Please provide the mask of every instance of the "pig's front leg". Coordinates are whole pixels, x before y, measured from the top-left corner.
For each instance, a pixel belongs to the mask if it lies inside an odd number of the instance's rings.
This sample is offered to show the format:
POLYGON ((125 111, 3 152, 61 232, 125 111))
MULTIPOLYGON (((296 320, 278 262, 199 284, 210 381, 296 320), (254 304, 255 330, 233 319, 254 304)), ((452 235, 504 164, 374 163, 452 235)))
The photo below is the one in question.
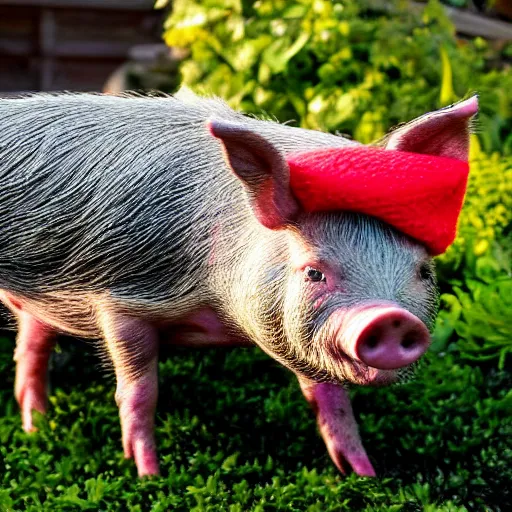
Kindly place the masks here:
POLYGON ((158 461, 154 433, 154 419, 157 401, 158 389, 157 375, 158 337, 156 330, 151 324, 138 319, 108 312, 101 311, 98 315, 108 351, 113 363, 117 380, 116 399, 119 409, 125 458, 134 458, 139 476, 159 474, 158 461))
POLYGON ((342 386, 326 383, 312 383, 299 378, 300 386, 305 397, 315 412, 320 433, 324 440, 331 458, 340 471, 345 474, 351 467, 355 473, 361 476, 375 476, 375 472, 369 460, 360 438, 357 425, 354 416, 348 393, 342 386))
POLYGON ((49 327, 39 321, 31 315, 23 311, 17 311, 18 329, 14 359, 16 363, 15 396, 20 406, 23 429, 28 432, 35 430, 32 419, 32 410, 45 414, 47 406, 48 378, 48 367, 49 359, 55 343, 55 332, 49 327))

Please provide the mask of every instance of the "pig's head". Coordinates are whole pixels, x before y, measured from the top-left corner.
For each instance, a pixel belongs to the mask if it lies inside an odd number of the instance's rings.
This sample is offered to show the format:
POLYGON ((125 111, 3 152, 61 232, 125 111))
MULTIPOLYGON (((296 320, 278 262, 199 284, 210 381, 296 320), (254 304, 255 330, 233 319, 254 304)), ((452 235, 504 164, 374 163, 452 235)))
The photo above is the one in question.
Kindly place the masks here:
MULTIPOLYGON (((431 246, 423 240, 418 240, 376 217, 355 211, 308 211, 302 190, 300 201, 290 176, 290 160, 270 142, 247 127, 215 120, 210 122, 210 131, 222 141, 227 162, 244 185, 253 214, 262 225, 286 240, 286 249, 278 263, 268 260, 268 270, 260 272, 259 297, 253 305, 264 333, 257 341, 265 351, 301 376, 315 381, 352 382, 358 384, 388 384, 406 376, 428 347, 438 305, 438 294, 431 246)), ((468 158, 470 120, 479 108, 475 97, 450 107, 424 116, 393 131, 378 144, 381 148, 466 162, 468 158)))

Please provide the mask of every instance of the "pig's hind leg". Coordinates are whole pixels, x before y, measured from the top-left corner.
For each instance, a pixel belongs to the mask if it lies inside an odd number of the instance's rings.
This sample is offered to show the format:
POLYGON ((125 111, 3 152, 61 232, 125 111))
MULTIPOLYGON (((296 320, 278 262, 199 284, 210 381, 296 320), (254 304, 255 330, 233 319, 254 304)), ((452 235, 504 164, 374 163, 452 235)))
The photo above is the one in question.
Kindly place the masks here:
POLYGON ((369 460, 360 438, 356 421, 354 417, 348 393, 342 386, 328 383, 314 383, 305 381, 299 378, 301 389, 305 397, 315 412, 320 433, 325 443, 331 458, 340 471, 345 474, 351 467, 355 473, 361 476, 375 476, 375 472, 369 460))
POLYGON ((20 406, 23 429, 28 432, 35 430, 32 419, 32 411, 35 410, 41 413, 45 413, 47 408, 48 380, 48 367, 50 356, 55 344, 56 333, 53 329, 20 309, 16 314, 18 322, 18 331, 14 359, 16 363, 15 396, 20 406))
POLYGON ((157 401, 158 387, 157 379, 158 333, 151 324, 142 320, 100 309, 98 317, 108 352, 113 364, 117 381, 116 394, 116 401, 119 408, 124 453, 126 458, 134 458, 140 476, 159 474, 159 470, 154 433, 154 419, 157 401))

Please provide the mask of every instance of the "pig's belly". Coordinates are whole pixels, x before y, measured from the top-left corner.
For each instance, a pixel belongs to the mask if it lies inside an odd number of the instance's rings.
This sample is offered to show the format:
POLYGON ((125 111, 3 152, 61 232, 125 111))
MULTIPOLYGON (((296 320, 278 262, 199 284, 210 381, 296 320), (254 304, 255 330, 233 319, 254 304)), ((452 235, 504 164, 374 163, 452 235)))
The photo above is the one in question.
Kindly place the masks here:
MULTIPOLYGON (((169 320, 165 317, 155 318, 153 313, 148 311, 146 317, 148 322, 154 325, 158 330, 161 342, 167 344, 198 346, 210 346, 214 345, 231 346, 244 346, 253 344, 244 334, 233 329, 223 322, 212 308, 202 307, 187 315, 169 320)), ((42 323, 53 328, 56 332, 87 338, 101 338, 101 332, 96 323, 94 311, 90 301, 77 298, 73 300, 64 300, 54 297, 46 301, 33 301, 0 289, 0 299, 16 316, 21 312, 26 312, 34 316, 42 323)), ((145 317, 139 311, 139 317, 145 317)), ((127 310, 126 314, 131 315, 127 310)))
POLYGON ((100 338, 100 332, 97 328, 93 303, 80 296, 65 296, 48 294, 36 300, 27 298, 9 291, 0 290, 0 300, 18 319, 22 319, 24 313, 33 316, 43 324, 50 327, 57 332, 87 338, 100 338))
POLYGON ((179 345, 196 346, 249 346, 253 344, 247 336, 227 326, 219 317, 213 309, 205 307, 197 311, 182 319, 176 320, 167 324, 165 322, 159 326, 160 337, 162 342, 179 345))

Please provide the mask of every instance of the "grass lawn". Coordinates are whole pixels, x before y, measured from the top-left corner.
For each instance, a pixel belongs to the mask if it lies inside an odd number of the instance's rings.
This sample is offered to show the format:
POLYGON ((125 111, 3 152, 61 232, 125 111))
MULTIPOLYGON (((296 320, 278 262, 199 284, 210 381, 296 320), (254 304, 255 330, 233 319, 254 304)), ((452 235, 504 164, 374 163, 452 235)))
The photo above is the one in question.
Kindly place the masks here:
POLYGON ((360 423, 362 438, 379 477, 374 479, 340 476, 330 460, 315 427, 314 418, 290 373, 256 349, 173 349, 160 366, 160 393, 156 424, 162 476, 139 481, 133 462, 123 460, 112 376, 101 367, 91 348, 78 342, 62 342, 62 352, 55 355, 51 374, 52 386, 48 416, 38 420, 39 432, 29 435, 23 433, 12 391, 14 374, 12 337, 0 338, 0 369, 2 377, 0 404, 0 511, 222 511, 235 512, 258 511, 460 511, 469 510, 512 511, 512 376, 508 371, 498 372, 495 368, 461 364, 453 354, 429 354, 414 381, 387 389, 354 389, 354 407, 360 423))

